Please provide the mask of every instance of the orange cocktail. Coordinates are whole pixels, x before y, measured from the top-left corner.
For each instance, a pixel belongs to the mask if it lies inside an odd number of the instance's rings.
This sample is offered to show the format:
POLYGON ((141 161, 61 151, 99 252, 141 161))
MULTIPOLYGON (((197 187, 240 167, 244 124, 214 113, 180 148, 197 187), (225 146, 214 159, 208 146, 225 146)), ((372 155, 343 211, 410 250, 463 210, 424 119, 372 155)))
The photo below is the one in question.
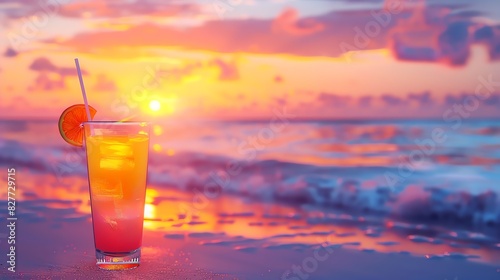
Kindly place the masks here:
POLYGON ((135 267, 139 265, 142 240, 144 209, 146 186, 149 143, 149 124, 141 122, 86 122, 84 124, 89 183, 95 246, 98 266, 107 269, 123 269, 135 267))

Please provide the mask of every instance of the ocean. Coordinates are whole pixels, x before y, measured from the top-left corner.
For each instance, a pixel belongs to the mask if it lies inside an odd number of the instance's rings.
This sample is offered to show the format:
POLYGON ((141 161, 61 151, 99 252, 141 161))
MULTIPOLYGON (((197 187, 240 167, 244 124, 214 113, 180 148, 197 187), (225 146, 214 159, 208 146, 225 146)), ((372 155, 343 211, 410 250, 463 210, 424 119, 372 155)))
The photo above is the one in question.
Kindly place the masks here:
MULTIPOLYGON (((265 203, 297 207, 306 212, 323 214, 310 216, 308 222, 312 224, 341 223, 343 214, 352 217, 363 216, 381 224, 388 220, 407 225, 431 227, 438 226, 456 230, 466 230, 480 233, 482 238, 493 244, 500 242, 500 120, 467 120, 451 123, 440 120, 293 121, 276 119, 269 121, 181 122, 169 121, 154 123, 151 136, 148 183, 158 188, 173 189, 210 198, 222 195, 232 196, 265 203)), ((86 177, 86 167, 83 149, 68 146, 59 135, 56 121, 0 121, 0 165, 6 168, 15 167, 23 177, 45 175, 52 186, 62 187, 66 177, 86 177)), ((38 190, 36 184, 20 186, 27 198, 38 190)))

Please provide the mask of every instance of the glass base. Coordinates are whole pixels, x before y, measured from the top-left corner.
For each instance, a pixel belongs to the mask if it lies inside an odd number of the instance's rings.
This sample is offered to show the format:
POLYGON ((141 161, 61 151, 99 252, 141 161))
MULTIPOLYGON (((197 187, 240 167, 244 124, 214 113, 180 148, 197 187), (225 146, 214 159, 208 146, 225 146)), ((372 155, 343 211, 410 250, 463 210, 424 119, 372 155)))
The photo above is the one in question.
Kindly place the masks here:
POLYGON ((141 248, 128 253, 113 253, 103 252, 96 249, 96 258, 97 262, 96 263, 99 268, 106 270, 124 270, 131 269, 135 268, 139 266, 140 262, 141 248))

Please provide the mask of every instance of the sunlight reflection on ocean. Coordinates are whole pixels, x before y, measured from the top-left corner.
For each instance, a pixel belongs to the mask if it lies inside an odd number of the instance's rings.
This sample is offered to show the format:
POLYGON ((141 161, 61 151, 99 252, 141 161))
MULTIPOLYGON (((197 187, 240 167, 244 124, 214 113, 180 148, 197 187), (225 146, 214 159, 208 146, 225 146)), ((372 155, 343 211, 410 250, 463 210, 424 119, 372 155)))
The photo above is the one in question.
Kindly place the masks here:
MULTIPOLYGON (((499 150, 500 123, 494 120, 470 121, 455 129, 440 120, 424 121, 290 122, 274 130, 269 122, 158 123, 153 126, 150 149, 149 186, 145 212, 145 228, 151 230, 187 230, 196 225, 197 231, 245 236, 249 238, 270 238, 284 232, 291 233, 278 239, 299 242, 314 243, 314 237, 303 231, 322 232, 336 240, 345 232, 354 232, 354 237, 341 237, 343 242, 356 242, 381 251, 388 250, 384 242, 399 242, 393 249, 423 253, 443 251, 439 247, 453 245, 470 254, 479 245, 494 248, 498 247, 500 227, 499 150), (189 222, 179 207, 193 204, 193 193, 208 194, 207 205, 203 210, 190 213, 189 222), (432 131, 438 127, 445 132, 440 144, 432 139, 432 131), (371 236, 383 236, 386 241, 373 242, 371 236), (237 196, 239 203, 226 197, 237 196), (399 233, 404 232, 404 238, 397 237, 399 233), (420 243, 431 244, 432 249, 420 243), (250 206, 252 215, 247 215, 250 206), (279 226, 285 219, 286 225, 279 226)), ((52 219, 51 212, 71 220, 90 219, 87 193, 85 156, 82 149, 70 147, 60 139, 55 122, 3 121, 0 125, 0 165, 14 166, 24 175, 21 196, 26 200, 24 214, 35 221, 52 219), (50 210, 45 214, 37 213, 41 206, 50 210)))

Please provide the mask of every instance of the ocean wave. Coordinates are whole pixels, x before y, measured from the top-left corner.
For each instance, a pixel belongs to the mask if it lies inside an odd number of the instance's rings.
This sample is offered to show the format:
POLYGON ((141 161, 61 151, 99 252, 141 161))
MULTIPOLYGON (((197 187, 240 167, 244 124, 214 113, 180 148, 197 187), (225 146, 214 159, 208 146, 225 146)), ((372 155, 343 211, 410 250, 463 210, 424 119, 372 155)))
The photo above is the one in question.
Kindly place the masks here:
MULTIPOLYGON (((500 229, 500 194, 497 189, 490 188, 482 191, 473 191, 473 186, 466 185, 484 181, 456 179, 461 181, 461 188, 455 188, 444 185, 440 186, 433 181, 434 175, 415 171, 413 177, 398 187, 387 186, 382 179, 385 172, 397 172, 397 167, 375 167, 363 166, 359 167, 319 166, 268 159, 256 159, 252 161, 243 161, 218 155, 190 152, 179 152, 172 156, 151 152, 149 171, 149 182, 156 187, 173 188, 191 192, 195 191, 205 193, 209 199, 222 194, 230 194, 272 203, 283 203, 298 206, 310 206, 316 209, 334 210, 351 215, 370 215, 381 219, 388 218, 411 223, 438 224, 460 227, 482 227, 500 229)), ((54 146, 42 147, 10 140, 0 140, 0 166, 25 168, 31 171, 49 174, 61 178, 65 176, 86 176, 85 155, 83 149, 54 146)))
POLYGON ((443 224, 470 227, 484 227, 500 229, 500 193, 495 189, 478 190, 466 184, 485 183, 480 180, 464 180, 467 174, 457 177, 456 182, 461 181, 460 188, 444 186, 440 187, 423 178, 426 173, 417 173, 414 179, 398 187, 390 187, 380 179, 386 171, 397 172, 397 168, 389 167, 327 167, 292 163, 273 160, 262 160, 251 162, 241 162, 240 171, 233 174, 227 170, 227 162, 235 162, 229 159, 204 155, 180 154, 175 157, 171 157, 151 173, 152 183, 189 191, 206 192, 208 197, 218 193, 228 193, 265 201, 277 202, 300 206, 306 205, 341 211, 351 214, 371 215, 415 223, 443 224))

